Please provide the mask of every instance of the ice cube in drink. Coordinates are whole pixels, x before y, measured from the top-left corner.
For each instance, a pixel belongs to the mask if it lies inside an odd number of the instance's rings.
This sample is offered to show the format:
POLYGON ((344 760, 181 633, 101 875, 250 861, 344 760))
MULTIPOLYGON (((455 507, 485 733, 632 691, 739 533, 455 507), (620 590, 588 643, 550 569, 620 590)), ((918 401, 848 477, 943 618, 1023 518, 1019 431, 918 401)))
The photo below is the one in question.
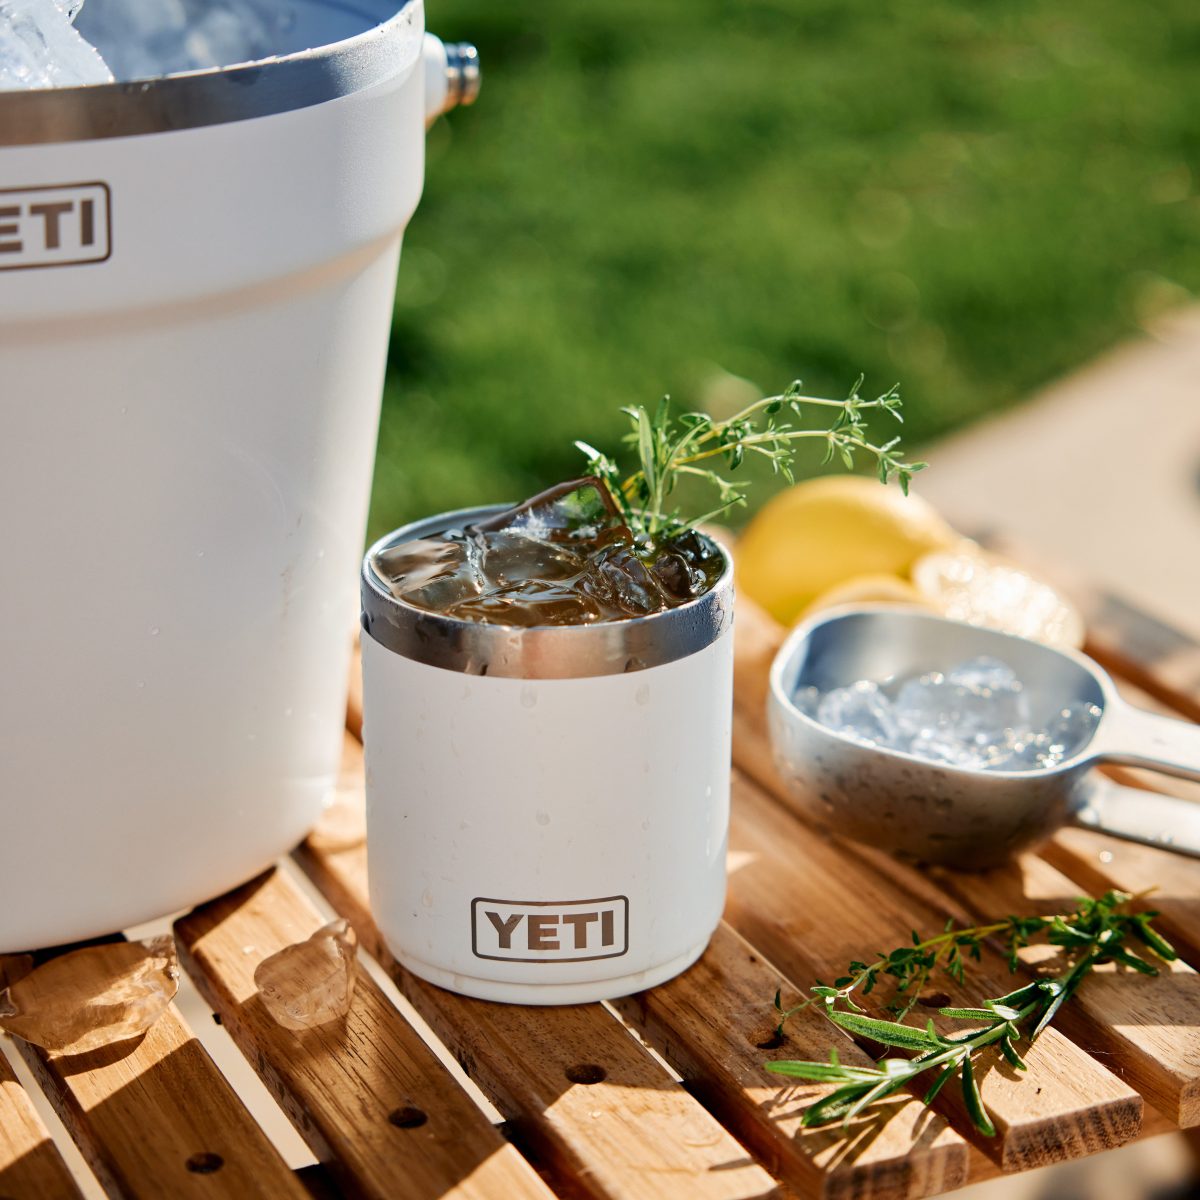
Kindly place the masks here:
POLYGON ((646 616, 684 605, 709 591, 725 568, 725 556, 712 540, 693 530, 681 530, 655 540, 636 535, 628 526, 605 484, 594 476, 564 482, 483 522, 394 546, 375 555, 371 566, 395 596, 414 606, 461 619, 520 627, 584 624, 646 616))

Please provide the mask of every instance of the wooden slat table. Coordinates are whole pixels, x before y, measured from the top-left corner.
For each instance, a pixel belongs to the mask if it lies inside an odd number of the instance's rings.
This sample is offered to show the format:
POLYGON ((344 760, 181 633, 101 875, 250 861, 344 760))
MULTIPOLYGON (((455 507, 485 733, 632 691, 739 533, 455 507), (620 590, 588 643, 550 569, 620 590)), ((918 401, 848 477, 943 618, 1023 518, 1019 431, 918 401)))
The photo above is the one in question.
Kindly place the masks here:
MULTIPOLYGON (((764 670, 783 632, 745 602, 738 609, 733 820, 727 917, 702 960, 680 979, 616 1003, 533 1010, 465 999, 422 982, 390 958, 371 919, 367 901, 360 713, 353 687, 339 799, 292 861, 178 920, 175 934, 187 972, 322 1166, 291 1172, 173 1007, 135 1047, 62 1061, 21 1045, 21 1054, 108 1194, 115 1197, 399 1197, 738 1200, 764 1196, 914 1198, 952 1191, 967 1182, 1091 1154, 1173 1128, 1200 1126, 1200 916, 1200 863, 1073 828, 1009 868, 973 875, 913 868, 872 850, 844 844, 807 826, 790 811, 772 769, 762 716, 764 670), (1155 980, 1100 970, 1028 1055, 1029 1073, 1019 1078, 995 1063, 982 1073, 982 1094, 996 1120, 997 1138, 980 1138, 948 1088, 932 1112, 904 1093, 868 1110, 848 1129, 803 1130, 799 1113, 819 1088, 788 1085, 762 1068, 773 1057, 825 1058, 835 1046, 844 1060, 867 1062, 866 1051, 818 1015, 807 1012, 775 1036, 772 1002, 865 952, 903 942, 912 928, 935 929, 947 919, 1040 910, 1109 886, 1137 892, 1149 887, 1184 960, 1155 980), (263 957, 308 935, 326 919, 292 874, 296 865, 357 931, 364 951, 387 971, 424 1022, 411 1022, 363 967, 347 1022, 297 1035, 276 1026, 258 999, 252 974, 263 957), (503 1118, 499 1126, 449 1069, 453 1059, 503 1118)), ((1109 596, 1087 596, 1092 651, 1142 701, 1200 720, 1200 647, 1109 596)), ((0 1055, 0 1200, 77 1197, 79 1190, 28 1097, 0 1055)), ((1003 985, 1009 977, 997 958, 976 975, 982 985, 1003 985)), ((939 984, 937 989, 971 1003, 980 993, 939 984)))

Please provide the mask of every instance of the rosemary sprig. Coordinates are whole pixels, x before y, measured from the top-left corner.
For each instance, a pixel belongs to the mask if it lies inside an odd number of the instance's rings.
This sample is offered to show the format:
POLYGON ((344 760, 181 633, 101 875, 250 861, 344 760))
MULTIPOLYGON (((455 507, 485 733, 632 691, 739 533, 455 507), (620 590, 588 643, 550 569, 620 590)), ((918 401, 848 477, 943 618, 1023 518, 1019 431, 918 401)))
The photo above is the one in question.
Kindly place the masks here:
POLYGON ((744 503, 748 484, 729 481, 715 468, 720 464, 731 473, 752 454, 769 460, 773 471, 792 483, 796 443, 812 440, 824 441, 824 463, 839 459, 851 470, 860 456, 871 460, 882 483, 895 477, 906 494, 913 475, 927 465, 922 462, 906 462, 898 450, 899 436, 878 444, 869 438, 866 418, 878 410, 902 422, 902 404, 897 385, 871 400, 860 397, 861 375, 844 401, 802 395, 800 380, 794 382, 781 394, 762 398, 723 421, 697 411, 674 416, 665 397, 652 415, 641 406, 623 408, 633 427, 622 441, 636 451, 639 467, 627 476, 613 459, 583 441, 575 444, 587 456, 590 472, 605 481, 631 529, 651 537, 672 533, 722 515, 744 503), (699 478, 717 491, 717 507, 687 521, 668 501, 678 482, 685 477, 699 478), (802 415, 806 409, 827 409, 834 415, 826 428, 798 429, 787 418, 802 415))
POLYGON ((983 1135, 994 1136, 995 1129, 981 1099, 975 1071, 980 1052, 994 1045, 1014 1069, 1026 1069, 1016 1046, 1036 1040, 1097 964, 1111 960, 1143 974, 1156 975, 1159 971, 1145 955, 1168 962, 1177 958, 1174 949, 1151 924, 1157 911, 1129 911, 1130 902, 1138 898, 1111 890, 1098 899, 1081 898, 1071 913, 1034 917, 1009 916, 998 922, 957 928, 952 920, 938 936, 922 940, 914 930, 911 945, 878 954, 872 963, 854 961, 832 987, 816 983, 801 1003, 784 1010, 779 992, 775 997, 780 1033, 789 1017, 813 1004, 847 1033, 908 1052, 911 1057, 883 1058, 875 1068, 843 1066, 833 1048, 828 1063, 785 1060, 766 1063, 767 1069, 782 1075, 840 1086, 804 1111, 804 1126, 851 1120, 870 1103, 908 1085, 927 1072, 936 1072, 922 1099, 928 1106, 949 1079, 957 1075, 968 1115, 983 1135), (982 1023, 979 1028, 952 1034, 939 1033, 930 1018, 923 1029, 903 1023, 930 977, 939 969, 962 984, 969 959, 979 959, 983 939, 998 937, 1003 941, 1010 971, 1019 969, 1018 951, 1038 935, 1061 950, 1067 962, 1059 974, 1035 980, 1003 996, 987 999, 978 1007, 940 1007, 941 1017, 982 1023), (895 980, 891 1020, 869 1017, 853 997, 870 993, 882 976, 895 980), (1141 955, 1130 950, 1130 942, 1138 943, 1141 955))

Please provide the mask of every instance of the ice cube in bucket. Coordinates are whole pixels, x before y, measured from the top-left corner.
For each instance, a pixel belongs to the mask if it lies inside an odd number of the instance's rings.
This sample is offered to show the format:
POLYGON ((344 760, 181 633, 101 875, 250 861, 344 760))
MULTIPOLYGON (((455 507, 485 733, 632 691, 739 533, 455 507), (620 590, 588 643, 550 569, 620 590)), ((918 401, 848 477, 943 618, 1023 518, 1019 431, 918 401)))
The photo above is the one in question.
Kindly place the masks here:
POLYGON ((112 81, 114 76, 92 46, 73 27, 70 21, 79 4, 67 5, 64 0, 0 0, 0 89, 71 87, 112 81))

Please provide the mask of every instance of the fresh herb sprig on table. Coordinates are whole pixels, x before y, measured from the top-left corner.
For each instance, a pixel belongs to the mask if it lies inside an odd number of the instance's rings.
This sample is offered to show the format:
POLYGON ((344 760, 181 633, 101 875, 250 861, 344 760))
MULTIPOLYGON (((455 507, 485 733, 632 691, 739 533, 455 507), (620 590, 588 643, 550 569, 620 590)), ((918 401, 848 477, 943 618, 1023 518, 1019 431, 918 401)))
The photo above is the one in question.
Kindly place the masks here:
POLYGON ((607 484, 631 530, 651 537, 674 532, 718 517, 744 502, 747 484, 730 482, 716 468, 735 471, 750 454, 768 459, 774 472, 791 482, 796 443, 812 440, 824 441, 826 464, 837 457, 851 470, 860 456, 872 461, 882 483, 895 477, 906 494, 913 475, 927 464, 904 461, 898 451, 899 437, 878 444, 869 440, 866 417, 879 410, 902 422, 901 400, 896 386, 874 399, 864 399, 858 394, 864 378, 860 377, 844 401, 802 395, 800 381, 793 382, 783 394, 762 398, 723 421, 697 411, 672 416, 667 398, 662 400, 653 415, 641 406, 623 408, 633 427, 623 440, 636 451, 639 467, 627 476, 613 459, 583 441, 575 443, 589 461, 589 470, 607 484), (695 477, 716 488, 718 504, 712 511, 687 521, 668 503, 675 486, 685 477, 695 477), (794 428, 787 417, 801 415, 808 409, 831 410, 834 418, 825 429, 794 428))
POLYGON ((996 1133, 981 1097, 976 1077, 979 1054, 995 1045, 1012 1068, 1026 1069, 1017 1048, 1020 1042, 1033 1043, 1096 965, 1110 960, 1147 976, 1159 973, 1145 955, 1170 963, 1177 957, 1172 945, 1151 925, 1157 911, 1130 912, 1131 895, 1113 890, 1098 899, 1081 898, 1071 913, 1036 917, 1009 917, 989 924, 957 928, 952 920, 938 936, 923 940, 914 930, 911 944, 879 955, 871 962, 854 961, 833 986, 814 985, 801 1003, 784 1010, 777 992, 774 1005, 781 1014, 778 1033, 792 1015, 814 1004, 847 1033, 912 1053, 913 1057, 883 1058, 875 1068, 842 1065, 834 1048, 828 1062, 778 1060, 765 1064, 768 1070, 798 1079, 841 1085, 804 1111, 804 1126, 850 1121, 872 1102, 905 1087, 925 1072, 936 1072, 922 1099, 928 1106, 948 1080, 957 1075, 970 1121, 987 1137, 996 1133), (983 939, 999 938, 1005 946, 1010 972, 1019 969, 1018 951, 1039 936, 1060 949, 1067 963, 1058 974, 1037 979, 1005 995, 983 1001, 979 1007, 939 1007, 941 1017, 980 1023, 978 1028, 951 1034, 938 1033, 931 1018, 923 1029, 903 1022, 938 969, 962 984, 970 961, 980 959, 983 939), (871 993, 882 978, 894 980, 893 1021, 867 1016, 853 996, 871 993), (1136 943, 1142 954, 1133 953, 1129 943, 1136 943))

